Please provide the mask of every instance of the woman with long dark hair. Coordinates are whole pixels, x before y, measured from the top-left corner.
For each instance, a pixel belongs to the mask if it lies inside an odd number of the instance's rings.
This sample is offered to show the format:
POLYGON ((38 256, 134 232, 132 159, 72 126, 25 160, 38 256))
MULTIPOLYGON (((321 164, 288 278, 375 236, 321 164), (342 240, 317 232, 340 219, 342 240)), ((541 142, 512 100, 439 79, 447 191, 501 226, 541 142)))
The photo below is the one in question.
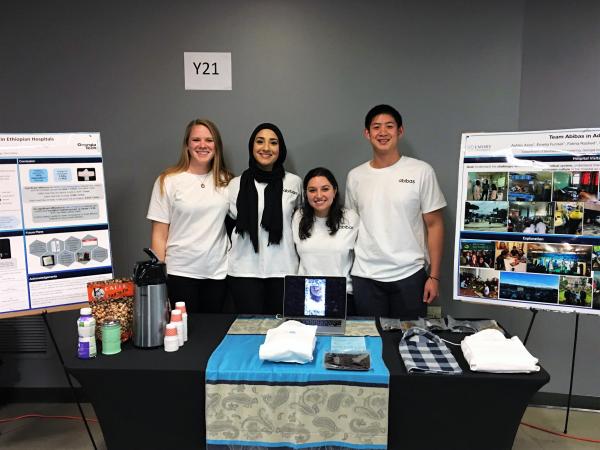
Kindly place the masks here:
POLYGON ((232 245, 229 256, 228 273, 228 280, 236 311, 242 313, 276 314, 282 312, 284 281, 285 275, 297 274, 298 259, 293 242, 291 224, 292 212, 300 205, 302 196, 302 181, 298 176, 285 171, 283 164, 288 154, 283 136, 277 125, 263 123, 256 127, 249 138, 249 165, 242 175, 233 179, 229 186, 230 216, 235 219, 235 230, 232 236, 232 245))
POLYGON ((353 313, 352 290, 352 284, 350 274, 354 254, 353 250, 357 236, 359 217, 353 210, 343 208, 339 199, 337 181, 331 171, 322 167, 317 167, 309 171, 303 180, 304 200, 302 208, 296 211, 292 220, 292 229, 297 252, 300 258, 299 275, 343 276, 347 278, 347 292, 349 296, 349 312, 353 313))
POLYGON ((155 182, 147 216, 152 222, 151 246, 161 261, 166 261, 168 295, 173 306, 176 301, 185 301, 187 310, 191 312, 222 312, 227 290, 226 286, 227 254, 228 241, 224 222, 228 212, 227 186, 232 177, 225 164, 221 136, 215 124, 207 119, 197 119, 190 122, 185 129, 179 160, 177 164, 164 170, 155 182))

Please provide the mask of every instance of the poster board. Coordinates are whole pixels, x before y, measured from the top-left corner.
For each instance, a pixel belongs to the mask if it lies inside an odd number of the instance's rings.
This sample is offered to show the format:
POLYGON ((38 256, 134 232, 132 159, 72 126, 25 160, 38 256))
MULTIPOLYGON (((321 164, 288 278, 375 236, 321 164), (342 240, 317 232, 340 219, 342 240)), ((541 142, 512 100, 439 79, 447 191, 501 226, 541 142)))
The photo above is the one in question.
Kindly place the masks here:
POLYGON ((40 313, 45 311, 77 308, 87 301, 87 282, 112 278, 112 263, 100 137, 99 133, 49 133, 45 134, 0 134, 0 284, 2 288, 0 299, 0 318, 40 313))
POLYGON ((462 135, 458 182, 453 289, 454 299, 468 302, 600 315, 600 208, 599 193, 600 161, 600 129, 566 129, 543 131, 495 133, 467 133, 462 135))

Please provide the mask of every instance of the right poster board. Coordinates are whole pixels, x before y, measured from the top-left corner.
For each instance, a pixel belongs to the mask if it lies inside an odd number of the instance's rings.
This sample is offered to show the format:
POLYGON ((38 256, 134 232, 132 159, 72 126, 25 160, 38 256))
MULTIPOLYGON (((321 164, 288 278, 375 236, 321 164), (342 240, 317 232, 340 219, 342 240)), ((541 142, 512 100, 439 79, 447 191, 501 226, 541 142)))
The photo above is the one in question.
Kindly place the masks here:
POLYGON ((600 314, 600 212, 599 189, 600 165, 600 129, 567 129, 529 132, 485 133, 467 133, 462 135, 458 185, 454 265, 454 300, 517 307, 600 314))

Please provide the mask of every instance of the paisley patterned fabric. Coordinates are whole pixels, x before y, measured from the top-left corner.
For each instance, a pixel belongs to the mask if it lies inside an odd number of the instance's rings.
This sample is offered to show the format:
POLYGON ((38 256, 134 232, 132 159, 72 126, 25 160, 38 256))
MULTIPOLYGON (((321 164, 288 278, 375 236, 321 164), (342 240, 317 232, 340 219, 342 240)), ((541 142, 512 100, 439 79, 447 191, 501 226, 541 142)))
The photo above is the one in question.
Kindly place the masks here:
POLYGON ((318 448, 322 450, 324 446, 335 446, 339 448, 387 448, 388 387, 367 387, 330 384, 307 386, 278 386, 243 384, 219 384, 206 385, 206 426, 207 448, 212 449, 211 444, 225 443, 244 446, 239 448, 255 448, 263 444, 283 444, 291 448, 304 448, 308 444, 314 444, 312 448, 318 448))
MULTIPOLYGON (((282 323, 283 319, 271 318, 237 318, 230 328, 227 334, 259 334, 264 335, 269 329, 277 327, 282 323)), ((346 327, 345 336, 379 336, 379 334, 374 320, 346 320, 346 327)))
POLYGON ((263 335, 227 335, 211 356, 206 370, 206 427, 207 449, 212 450, 232 449, 245 450, 264 448, 337 450, 348 449, 387 449, 389 374, 381 356, 381 339, 377 337, 365 337, 367 348, 371 355, 371 370, 365 372, 328 370, 323 367, 323 356, 331 347, 331 337, 318 336, 314 361, 304 365, 259 361, 258 346, 265 340, 263 335))

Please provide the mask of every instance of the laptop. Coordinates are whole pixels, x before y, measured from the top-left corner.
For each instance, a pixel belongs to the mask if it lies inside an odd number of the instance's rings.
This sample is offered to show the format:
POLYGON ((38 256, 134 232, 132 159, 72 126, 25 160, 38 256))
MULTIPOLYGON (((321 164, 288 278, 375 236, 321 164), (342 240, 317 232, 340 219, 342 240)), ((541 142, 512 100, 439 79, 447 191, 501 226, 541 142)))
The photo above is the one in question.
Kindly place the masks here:
POLYGON ((285 320, 295 320, 308 325, 317 325, 317 334, 324 335, 343 335, 345 331, 347 309, 346 286, 346 277, 314 276, 286 276, 284 283, 284 293, 283 316, 285 320))

